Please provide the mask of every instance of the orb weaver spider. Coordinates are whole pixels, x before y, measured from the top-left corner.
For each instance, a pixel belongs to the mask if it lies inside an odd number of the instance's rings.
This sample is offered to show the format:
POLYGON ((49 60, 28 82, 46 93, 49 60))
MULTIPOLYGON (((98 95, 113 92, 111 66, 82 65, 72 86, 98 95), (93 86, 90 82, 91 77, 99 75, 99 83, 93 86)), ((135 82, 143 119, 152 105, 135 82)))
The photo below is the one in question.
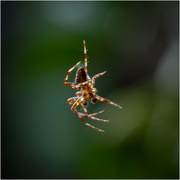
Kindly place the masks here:
POLYGON ((83 118, 88 118, 86 117, 99 121, 107 122, 110 120, 106 120, 95 117, 94 116, 103 112, 105 111, 103 110, 96 113, 90 114, 89 113, 85 107, 88 104, 87 101, 91 100, 92 103, 94 103, 98 100, 116 106, 121 109, 123 108, 117 104, 97 95, 97 90, 98 89, 94 88, 96 78, 101 76, 105 74, 107 72, 105 71, 96 75, 91 79, 87 71, 87 52, 85 42, 85 40, 83 40, 84 47, 84 51, 85 67, 81 67, 77 70, 76 74, 75 81, 74 83, 68 82, 67 81, 70 73, 73 69, 79 65, 81 61, 78 62, 78 63, 68 70, 66 77, 64 81, 64 85, 68 86, 72 86, 72 89, 77 90, 81 90, 75 93, 77 97, 72 97, 67 100, 71 107, 71 110, 77 115, 78 115, 84 124, 101 132, 104 132, 104 130, 102 130, 93 126, 86 122, 83 118), (80 103, 83 109, 86 114, 79 112, 76 109, 80 103), (72 101, 75 101, 74 105, 73 103, 72 105, 72 101))

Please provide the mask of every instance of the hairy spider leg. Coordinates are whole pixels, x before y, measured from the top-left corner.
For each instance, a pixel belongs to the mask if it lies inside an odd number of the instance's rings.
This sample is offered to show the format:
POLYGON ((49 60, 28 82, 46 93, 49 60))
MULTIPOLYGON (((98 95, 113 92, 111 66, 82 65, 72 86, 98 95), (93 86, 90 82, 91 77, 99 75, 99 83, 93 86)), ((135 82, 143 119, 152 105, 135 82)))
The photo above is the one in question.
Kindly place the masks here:
POLYGON ((119 107, 121 109, 123 108, 117 104, 113 102, 111 102, 111 101, 97 95, 93 96, 95 97, 100 101, 111 104, 112 105, 119 107))
POLYGON ((79 117, 82 121, 84 124, 88 126, 101 132, 104 132, 104 130, 97 128, 93 126, 86 122, 83 118, 79 116, 79 117))
POLYGON ((95 80, 96 78, 101 76, 105 74, 107 72, 105 71, 103 72, 98 74, 94 76, 93 75, 92 82, 92 88, 95 84, 95 80))
MULTIPOLYGON (((89 113, 82 102, 81 101, 81 105, 83 109, 86 114, 90 114, 89 113)), ((82 96, 82 95, 81 91, 77 91, 79 92, 76 92, 76 96, 78 97, 82 96)))
MULTIPOLYGON (((109 120, 106 120, 94 117, 95 116, 89 116, 91 117, 87 116, 90 118, 94 120, 105 122, 109 122, 109 120)), ((103 111, 104 113, 104 110, 103 111)), ((92 115, 92 114, 91 113, 91 115, 92 115)))
POLYGON ((84 111, 88 116, 89 114, 89 113, 82 102, 81 101, 81 105, 84 111))
POLYGON ((87 72, 87 52, 85 42, 85 40, 83 40, 84 48, 84 52, 85 66, 85 72, 87 72))
POLYGON ((85 42, 85 40, 83 40, 84 48, 84 52, 85 66, 85 72, 88 79, 89 81, 91 79, 88 73, 87 72, 87 52, 85 42))
POLYGON ((76 93, 76 97, 77 95, 78 97, 82 96, 82 95, 81 91, 77 91, 76 93))
POLYGON ((78 97, 72 97, 67 100, 70 106, 72 107, 74 105, 70 102, 75 101, 76 101, 80 98, 78 97))
POLYGON ((67 82, 70 72, 78 65, 79 65, 81 61, 78 62, 78 63, 68 70, 66 77, 64 81, 64 85, 69 86, 73 86, 77 85, 77 83, 73 83, 67 82))
POLYGON ((74 98, 69 98, 68 101, 71 107, 71 110, 76 114, 77 114, 84 124, 88 126, 101 132, 104 132, 104 130, 102 130, 93 126, 88 123, 82 118, 83 114, 78 112, 77 113, 76 107, 82 102, 84 98, 82 97, 72 97, 74 98), (72 105, 71 101, 77 101, 72 105))
POLYGON ((73 104, 70 102, 75 101, 76 101, 80 98, 78 97, 74 97, 70 98, 67 100, 70 106, 71 106, 71 110, 77 115, 80 116, 87 117, 87 115, 82 113, 78 112, 76 109, 72 110, 72 107, 76 102, 73 104))
MULTIPOLYGON (((109 122, 109 120, 100 119, 100 118, 95 117, 91 116, 95 114, 90 114, 89 113, 82 102, 81 101, 81 105, 83 109, 88 116, 90 118, 94 120, 106 122, 109 122)), ((95 112, 96 116, 97 114, 95 112)), ((102 112, 101 110, 100 112, 102 112)), ((104 110, 103 111, 104 113, 104 110)))

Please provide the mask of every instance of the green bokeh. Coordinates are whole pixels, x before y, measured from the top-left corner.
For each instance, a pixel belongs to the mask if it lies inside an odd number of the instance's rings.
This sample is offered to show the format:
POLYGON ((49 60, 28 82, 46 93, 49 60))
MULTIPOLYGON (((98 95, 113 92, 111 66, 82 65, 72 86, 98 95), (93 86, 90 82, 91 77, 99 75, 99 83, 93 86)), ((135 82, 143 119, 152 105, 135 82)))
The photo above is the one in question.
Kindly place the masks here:
MULTIPOLYGON (((179 150, 179 108, 178 91, 179 26, 179 2, 86 2, 80 1, 68 2, 35 2, 1 2, 2 12, 2 28, 1 32, 2 42, 2 68, 2 178, 111 178, 178 178, 179 150), (85 39, 88 51, 88 69, 90 77, 106 70, 106 74, 96 80, 95 86, 98 90, 98 94, 122 106, 124 110, 98 101, 94 106, 89 102, 88 111, 92 113, 105 109, 105 112, 97 116, 111 121, 107 123, 86 119, 90 124, 105 130, 104 134, 84 125, 78 117, 71 112, 67 99, 76 95, 70 87, 64 86, 64 80, 68 69, 75 65, 79 61, 84 62, 83 47, 83 39, 85 39)), ((70 74, 69 81, 74 81, 75 71, 70 74)))

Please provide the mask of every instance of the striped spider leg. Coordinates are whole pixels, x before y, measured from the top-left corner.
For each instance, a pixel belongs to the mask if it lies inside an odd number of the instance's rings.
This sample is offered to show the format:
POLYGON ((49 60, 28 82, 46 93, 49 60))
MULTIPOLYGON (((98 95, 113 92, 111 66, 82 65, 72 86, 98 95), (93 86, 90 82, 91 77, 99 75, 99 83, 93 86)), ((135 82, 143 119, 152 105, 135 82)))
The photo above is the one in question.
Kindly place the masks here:
POLYGON ((77 66, 79 65, 81 61, 78 62, 78 63, 68 70, 66 77, 64 81, 64 85, 69 86, 73 86, 77 85, 77 83, 73 83, 67 82, 70 72, 77 66))

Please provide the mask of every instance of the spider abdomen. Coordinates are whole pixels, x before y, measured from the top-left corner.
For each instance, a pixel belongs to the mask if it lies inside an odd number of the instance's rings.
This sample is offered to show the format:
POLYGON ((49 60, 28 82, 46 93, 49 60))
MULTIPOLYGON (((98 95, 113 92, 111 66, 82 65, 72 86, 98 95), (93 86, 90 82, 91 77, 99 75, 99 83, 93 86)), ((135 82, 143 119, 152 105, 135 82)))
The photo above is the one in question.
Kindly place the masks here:
POLYGON ((81 67, 77 70, 75 80, 76 83, 82 83, 88 80, 87 79, 86 73, 83 67, 81 67))

